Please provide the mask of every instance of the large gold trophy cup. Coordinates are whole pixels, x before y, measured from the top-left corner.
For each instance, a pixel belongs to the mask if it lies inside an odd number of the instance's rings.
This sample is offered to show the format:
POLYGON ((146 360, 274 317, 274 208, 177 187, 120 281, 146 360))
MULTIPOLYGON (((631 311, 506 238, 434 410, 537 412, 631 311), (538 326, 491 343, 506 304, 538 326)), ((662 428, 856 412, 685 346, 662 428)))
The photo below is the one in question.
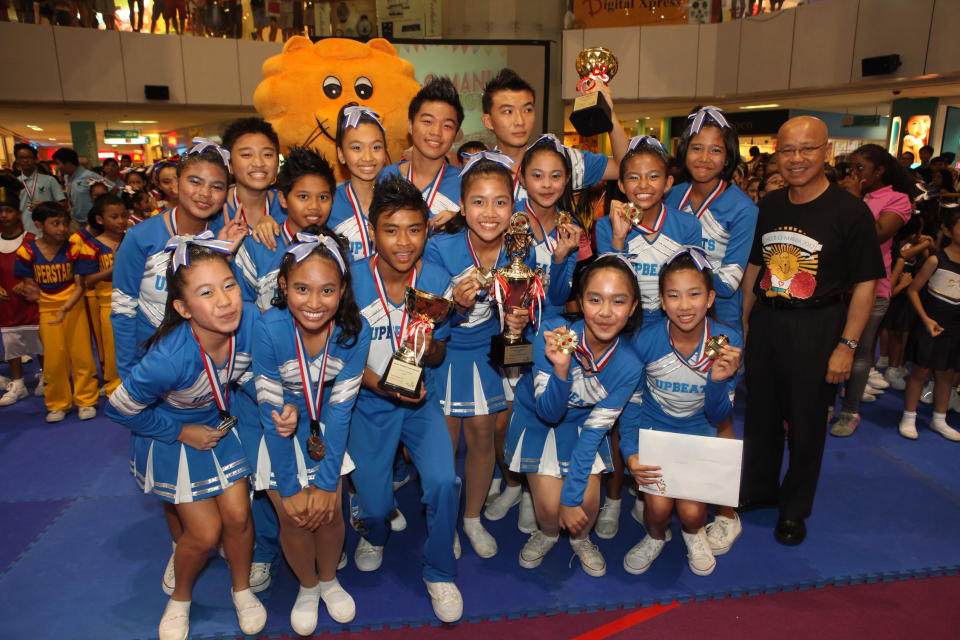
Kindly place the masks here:
MULTIPOLYGON (((601 93, 593 92, 577 97, 569 118, 571 123, 580 135, 587 137, 610 132, 614 126, 611 120, 611 107, 601 93)), ((586 48, 578 54, 576 60, 576 70, 581 79, 577 85, 577 90, 586 90, 592 87, 594 83, 601 82, 606 85, 618 72, 618 60, 610 50, 602 47, 586 48)))
POLYGON ((405 342, 392 356, 380 381, 380 385, 384 390, 393 391, 411 398, 418 398, 425 370, 421 364, 425 349, 418 349, 418 344, 425 344, 425 335, 446 318, 454 304, 449 300, 408 286, 405 293, 405 306, 410 323, 406 338, 412 345, 411 349, 405 342))
MULTIPOLYGON (((494 284, 497 300, 501 307, 501 311, 505 316, 516 308, 527 308, 531 303, 539 302, 538 297, 542 298, 541 269, 532 270, 522 261, 532 242, 529 223, 525 214, 519 212, 512 215, 507 236, 508 247, 511 260, 507 267, 494 270, 494 284)), ((532 364, 533 345, 520 334, 514 334, 508 327, 504 333, 492 336, 490 356, 492 362, 502 367, 521 366, 532 364)))

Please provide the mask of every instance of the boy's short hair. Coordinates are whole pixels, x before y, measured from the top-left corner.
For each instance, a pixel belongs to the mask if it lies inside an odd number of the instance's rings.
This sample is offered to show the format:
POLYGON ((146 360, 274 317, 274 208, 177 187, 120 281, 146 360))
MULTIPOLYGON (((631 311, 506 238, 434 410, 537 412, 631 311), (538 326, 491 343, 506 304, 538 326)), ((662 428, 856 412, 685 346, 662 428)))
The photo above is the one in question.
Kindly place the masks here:
POLYGON ((104 167, 108 164, 115 164, 119 166, 119 163, 117 159, 113 158, 105 158, 103 161, 101 166, 104 167))
POLYGON ((471 140, 461 145, 457 150, 456 154, 459 160, 463 160, 464 155, 476 153, 488 150, 487 145, 481 141, 477 140, 471 140))
POLYGON ((4 206, 20 210, 20 194, 23 186, 19 179, 15 178, 11 173, 0 175, 0 207, 4 206))
POLYGON ((30 152, 35 158, 38 157, 37 149, 31 145, 27 143, 22 142, 14 144, 14 157, 21 150, 26 150, 30 152))
POLYGON ((31 217, 35 224, 41 224, 51 218, 61 217, 69 219, 69 214, 65 206, 57 202, 48 201, 40 203, 33 209, 31 217))
POLYGON ((429 219, 429 210, 421 192, 413 183, 398 175, 394 175, 386 178, 376 183, 369 212, 369 219, 375 230, 380 218, 394 213, 399 210, 411 210, 421 212, 425 224, 429 219))
POLYGON ((514 71, 508 68, 503 68, 485 85, 482 97, 481 104, 483 113, 490 114, 492 107, 492 103, 494 94, 500 91, 529 91, 535 100, 536 96, 535 92, 532 86, 514 71))
POLYGON ((289 195, 298 179, 305 175, 315 175, 325 180, 328 184, 331 192, 336 190, 336 181, 331 166, 323 156, 309 147, 296 146, 291 148, 285 156, 285 160, 279 171, 277 178, 277 186, 285 197, 289 195))
POLYGON ((231 122, 226 128, 222 137, 223 143, 223 147, 232 152, 235 144, 240 137, 247 134, 259 133, 264 135, 271 141, 278 152, 280 151, 280 144, 278 136, 270 123, 259 117, 248 117, 238 119, 231 122))
POLYGON ((458 127, 462 124, 464 117, 464 110, 456 88, 448 77, 435 77, 425 84, 411 101, 408 110, 408 118, 412 122, 421 108, 424 102, 443 102, 449 104, 456 111, 458 127))
POLYGON ((76 151, 70 148, 61 148, 54 153, 52 157, 54 160, 63 163, 68 163, 79 167, 79 157, 76 151))

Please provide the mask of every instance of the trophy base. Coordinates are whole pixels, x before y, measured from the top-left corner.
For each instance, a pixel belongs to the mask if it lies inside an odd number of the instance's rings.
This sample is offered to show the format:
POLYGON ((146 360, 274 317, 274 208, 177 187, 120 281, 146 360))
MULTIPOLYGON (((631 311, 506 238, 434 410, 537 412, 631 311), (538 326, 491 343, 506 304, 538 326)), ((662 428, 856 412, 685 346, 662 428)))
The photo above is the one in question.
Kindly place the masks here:
POLYGON ((498 334, 491 339, 491 348, 489 356, 492 362, 501 367, 525 366, 533 364, 532 358, 533 352, 533 344, 522 338, 517 342, 513 343, 507 342, 506 338, 502 335, 498 334))
POLYGON ((591 93, 579 97, 575 100, 572 112, 569 117, 570 122, 581 136, 588 137, 610 132, 614 126, 611 120, 611 108, 602 94, 598 93, 591 93))
POLYGON ((380 387, 388 391, 395 392, 407 397, 415 399, 420 396, 420 386, 424 373, 423 367, 395 358, 391 358, 385 371, 379 382, 380 387))

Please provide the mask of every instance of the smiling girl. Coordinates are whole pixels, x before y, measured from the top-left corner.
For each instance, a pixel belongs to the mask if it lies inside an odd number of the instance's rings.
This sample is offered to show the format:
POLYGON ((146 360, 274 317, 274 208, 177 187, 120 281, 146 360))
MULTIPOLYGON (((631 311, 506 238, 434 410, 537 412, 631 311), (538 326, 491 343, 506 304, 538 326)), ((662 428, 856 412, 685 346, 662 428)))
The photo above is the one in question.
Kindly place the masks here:
POLYGON ((253 323, 258 313, 252 306, 244 309, 238 285, 228 263, 230 243, 214 240, 211 232, 205 232, 194 238, 172 237, 166 249, 174 254, 165 271, 170 289, 161 323, 147 342, 147 353, 127 374, 108 402, 107 415, 131 430, 132 467, 136 481, 145 493, 152 493, 174 508, 182 527, 176 541, 174 560, 176 583, 159 625, 160 640, 185 640, 189 633, 189 616, 194 582, 206 563, 208 554, 221 540, 231 573, 233 602, 244 634, 258 634, 266 622, 266 610, 248 587, 253 538, 247 477, 252 472, 230 414, 235 385, 250 377, 253 323))

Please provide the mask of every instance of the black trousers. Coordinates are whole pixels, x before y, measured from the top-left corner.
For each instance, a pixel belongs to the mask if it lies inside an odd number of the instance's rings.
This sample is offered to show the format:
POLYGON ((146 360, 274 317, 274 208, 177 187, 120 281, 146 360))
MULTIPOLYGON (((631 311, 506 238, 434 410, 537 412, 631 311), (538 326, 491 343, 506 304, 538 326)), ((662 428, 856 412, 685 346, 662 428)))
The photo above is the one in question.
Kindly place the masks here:
POLYGON ((747 396, 745 422, 743 476, 741 487, 741 502, 772 501, 779 504, 781 517, 788 519, 806 518, 810 515, 816 490, 826 437, 827 407, 833 403, 836 386, 825 381, 829 358, 838 343, 845 322, 846 308, 840 303, 817 309, 777 310, 764 306, 758 301, 751 315, 745 353, 747 396), (789 449, 789 459, 782 483, 780 479, 785 444, 784 423, 787 424, 786 443, 789 449))

